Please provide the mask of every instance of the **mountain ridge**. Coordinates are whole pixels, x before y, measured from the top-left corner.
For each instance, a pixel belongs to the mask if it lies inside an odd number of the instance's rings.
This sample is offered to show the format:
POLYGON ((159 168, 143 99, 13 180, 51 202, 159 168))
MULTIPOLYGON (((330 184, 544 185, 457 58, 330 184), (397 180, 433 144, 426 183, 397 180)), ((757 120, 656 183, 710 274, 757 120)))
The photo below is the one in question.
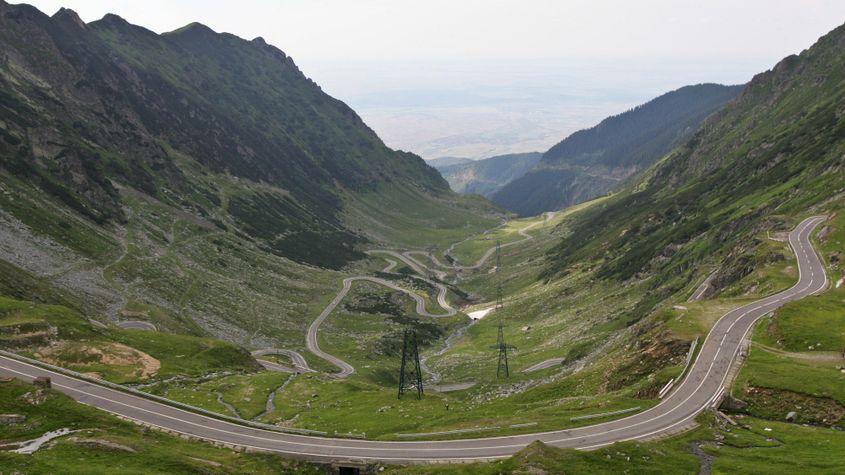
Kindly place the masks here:
POLYGON ((557 209, 585 201, 610 191, 667 153, 684 138, 692 134, 704 118, 738 94, 743 87, 705 83, 680 88, 661 95, 645 103, 620 114, 608 117, 593 127, 576 132, 549 149, 533 169, 504 186, 491 197, 496 204, 522 215, 529 215, 557 209))
POLYGON ((602 277, 625 280, 643 272, 659 272, 666 275, 665 283, 677 278, 666 269, 676 269, 678 277, 697 267, 719 249, 723 249, 727 261, 714 278, 722 287, 747 274, 754 266, 757 257, 751 254, 748 234, 774 228, 784 213, 797 213, 835 198, 845 192, 845 147, 842 116, 844 103, 845 63, 842 46, 845 42, 844 25, 833 30, 799 55, 786 57, 768 71, 756 75, 737 98, 706 119, 696 133, 670 154, 647 170, 639 183, 630 185, 601 205, 584 213, 573 230, 552 253, 545 275, 565 272, 564 267, 579 259, 599 259, 602 277))
POLYGON ((194 23, 160 35, 112 14, 86 24, 71 10, 61 9, 50 18, 33 7, 0 2, 0 51, 5 59, 0 82, 4 142, 0 142, 1 167, 35 182, 57 198, 99 224, 126 222, 116 184, 130 186, 168 204, 189 208, 226 229, 241 231, 270 251, 303 262, 335 268, 363 256, 353 248, 376 237, 346 222, 345 212, 357 196, 392 188, 402 188, 409 194, 396 199, 421 199, 425 206, 474 213, 479 203, 459 202, 440 175, 416 155, 389 149, 349 106, 323 92, 284 52, 260 39, 247 40, 194 23))

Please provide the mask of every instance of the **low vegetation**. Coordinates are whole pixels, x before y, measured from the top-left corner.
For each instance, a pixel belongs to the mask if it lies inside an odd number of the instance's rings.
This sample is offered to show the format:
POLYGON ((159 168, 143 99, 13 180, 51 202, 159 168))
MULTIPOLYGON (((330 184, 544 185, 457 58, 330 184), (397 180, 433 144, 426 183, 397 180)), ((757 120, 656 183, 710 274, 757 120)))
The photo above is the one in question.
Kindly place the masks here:
POLYGON ((54 391, 41 389, 19 382, 1 382, 0 387, 0 412, 24 415, 27 419, 22 424, 0 425, 0 465, 6 471, 17 473, 104 473, 113 472, 145 474, 158 473, 325 473, 319 467, 267 454, 247 454, 216 447, 206 443, 189 441, 120 420, 104 412, 75 402, 68 397, 54 391), (4 450, 7 444, 34 439, 47 432, 64 428, 72 430, 73 434, 53 440, 31 455, 17 454, 4 450))
MULTIPOLYGON (((845 435, 841 431, 768 421, 750 417, 738 418, 739 426, 731 426, 708 413, 698 418, 700 426, 694 430, 667 440, 650 442, 622 442, 592 451, 559 449, 536 442, 507 460, 488 463, 438 466, 438 473, 449 474, 590 473, 699 473, 703 469, 716 473, 789 473, 808 470, 815 473, 837 473, 845 463, 845 435)), ((386 473, 407 474, 428 473, 426 467, 390 468, 386 473)))
POLYGON ((79 372, 90 373, 116 383, 140 382, 152 378, 166 378, 174 376, 197 376, 212 372, 255 372, 259 367, 247 351, 234 345, 215 339, 137 330, 124 330, 116 328, 103 328, 93 325, 74 311, 61 306, 37 304, 0 297, 0 341, 5 349, 12 349, 79 372))

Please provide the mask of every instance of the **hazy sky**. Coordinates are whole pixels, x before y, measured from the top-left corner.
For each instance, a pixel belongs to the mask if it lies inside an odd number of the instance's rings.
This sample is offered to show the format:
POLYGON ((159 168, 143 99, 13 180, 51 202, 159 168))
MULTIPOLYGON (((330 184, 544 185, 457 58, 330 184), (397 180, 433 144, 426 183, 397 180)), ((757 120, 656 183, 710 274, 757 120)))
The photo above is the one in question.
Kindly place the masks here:
POLYGON ((249 39, 260 35, 293 56, 315 59, 528 58, 580 58, 597 56, 665 58, 714 57, 724 58, 777 57, 800 50, 845 20, 845 0, 426 0, 240 0, 236 2, 216 0, 37 0, 28 2, 51 14, 62 5, 76 10, 85 21, 96 20, 109 11, 158 32, 171 30, 197 20, 219 31, 227 31, 249 39))
POLYGON ((237 0, 33 0, 29 2, 50 15, 63 6, 74 9, 86 22, 95 20, 110 12, 157 32, 170 31, 194 21, 249 39, 260 36, 293 57, 302 70, 331 94, 349 103, 391 147, 414 151, 429 159, 448 154, 475 158, 516 151, 543 150, 574 131, 683 85, 705 82, 743 83, 784 57, 809 47, 819 37, 845 21, 845 0, 237 0))

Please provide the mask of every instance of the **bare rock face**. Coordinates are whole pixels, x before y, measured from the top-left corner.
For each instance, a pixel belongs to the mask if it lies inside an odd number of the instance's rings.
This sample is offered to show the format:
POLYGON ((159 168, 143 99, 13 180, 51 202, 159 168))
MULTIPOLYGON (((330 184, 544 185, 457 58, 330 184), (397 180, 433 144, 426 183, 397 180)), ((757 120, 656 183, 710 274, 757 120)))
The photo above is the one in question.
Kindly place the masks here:
POLYGON ((82 29, 86 27, 85 23, 74 10, 62 7, 53 17, 53 19, 70 22, 76 26, 82 29))

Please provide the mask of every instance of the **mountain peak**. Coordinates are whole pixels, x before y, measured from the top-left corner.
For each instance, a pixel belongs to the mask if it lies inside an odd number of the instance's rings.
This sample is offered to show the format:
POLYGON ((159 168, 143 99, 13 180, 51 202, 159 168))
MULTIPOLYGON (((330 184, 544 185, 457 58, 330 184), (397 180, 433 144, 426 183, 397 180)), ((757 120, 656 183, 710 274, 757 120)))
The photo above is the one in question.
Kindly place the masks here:
POLYGON ((214 30, 207 26, 198 22, 193 22, 170 32, 164 33, 167 36, 174 36, 190 38, 207 38, 211 36, 217 36, 217 34, 214 30))
POLYGON ((100 19, 92 22, 88 24, 89 27, 94 29, 105 28, 117 32, 121 35, 144 35, 149 38, 159 38, 158 34, 141 26, 135 25, 129 22, 123 18, 117 15, 109 13, 105 15, 100 19))
POLYGON ((266 42, 265 38, 258 36, 249 42, 260 48, 265 49, 278 56, 283 60, 287 58, 286 54, 278 48, 266 42))
POLYGON ((111 13, 107 13, 102 17, 100 21, 107 24, 120 25, 129 25, 128 21, 118 15, 111 13))
POLYGON ((62 7, 54 14, 52 18, 59 21, 69 21, 81 28, 85 28, 86 24, 85 23, 74 10, 62 7))
POLYGON ((283 63, 286 63, 298 70, 292 59, 288 56, 280 49, 268 43, 261 37, 257 37, 251 41, 252 44, 259 48, 268 52, 279 60, 283 63))

